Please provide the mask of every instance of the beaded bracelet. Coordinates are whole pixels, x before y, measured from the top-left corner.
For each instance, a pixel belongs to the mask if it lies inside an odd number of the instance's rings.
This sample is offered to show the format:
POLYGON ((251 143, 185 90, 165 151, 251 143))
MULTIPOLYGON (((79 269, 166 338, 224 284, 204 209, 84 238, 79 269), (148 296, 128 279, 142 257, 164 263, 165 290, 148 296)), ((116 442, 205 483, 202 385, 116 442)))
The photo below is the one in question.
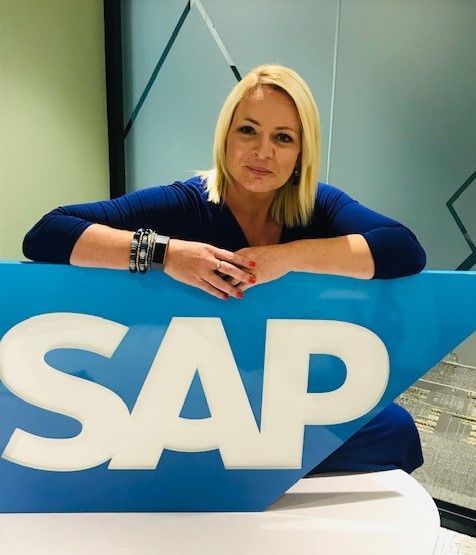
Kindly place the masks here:
POLYGON ((136 251, 135 262, 135 267, 138 272, 139 270, 139 255, 143 238, 145 230, 141 228, 141 229, 137 231, 140 231, 140 234, 138 242, 138 246, 136 251))
POLYGON ((134 234, 131 244, 131 249, 129 261, 129 268, 130 272, 135 273, 137 272, 137 267, 136 260, 138 247, 142 231, 142 229, 138 229, 134 234))
POLYGON ((148 269, 147 262, 149 246, 149 237, 151 230, 146 228, 143 233, 139 244, 138 255, 138 259, 137 266, 140 273, 146 273, 148 269))
POLYGON ((157 266, 163 265, 170 237, 159 235, 151 229, 144 229, 140 228, 134 234, 131 244, 131 249, 129 261, 129 270, 133 273, 138 272, 145 273, 151 269, 152 265, 157 266))

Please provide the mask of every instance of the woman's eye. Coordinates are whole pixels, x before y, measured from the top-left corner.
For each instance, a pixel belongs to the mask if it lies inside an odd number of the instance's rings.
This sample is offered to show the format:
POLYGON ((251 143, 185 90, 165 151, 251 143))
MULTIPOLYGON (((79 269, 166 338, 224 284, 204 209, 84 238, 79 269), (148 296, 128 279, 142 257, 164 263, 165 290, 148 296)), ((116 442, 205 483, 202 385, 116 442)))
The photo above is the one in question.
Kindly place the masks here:
POLYGON ((291 136, 285 133, 278 133, 280 134, 276 135, 276 138, 278 142, 287 143, 292 142, 293 140, 291 136))
POLYGON ((248 125, 244 125, 244 126, 239 127, 239 132, 246 135, 254 134, 255 131, 254 128, 248 125))

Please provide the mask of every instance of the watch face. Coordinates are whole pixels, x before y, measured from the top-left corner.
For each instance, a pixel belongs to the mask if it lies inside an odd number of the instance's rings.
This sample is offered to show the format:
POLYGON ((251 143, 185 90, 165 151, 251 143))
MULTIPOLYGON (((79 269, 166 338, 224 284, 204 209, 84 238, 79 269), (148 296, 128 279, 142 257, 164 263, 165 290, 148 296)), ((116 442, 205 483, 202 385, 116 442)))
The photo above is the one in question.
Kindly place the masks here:
POLYGON ((169 241, 169 237, 163 236, 157 236, 155 240, 155 246, 153 255, 152 262, 156 264, 163 264, 167 247, 169 241))

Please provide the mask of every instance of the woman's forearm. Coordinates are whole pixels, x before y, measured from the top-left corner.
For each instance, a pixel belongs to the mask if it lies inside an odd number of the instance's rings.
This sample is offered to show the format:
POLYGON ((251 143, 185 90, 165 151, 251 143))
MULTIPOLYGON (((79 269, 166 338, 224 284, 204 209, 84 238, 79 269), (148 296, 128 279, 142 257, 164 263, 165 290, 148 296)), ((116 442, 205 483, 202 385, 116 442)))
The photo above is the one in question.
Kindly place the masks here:
MULTIPOLYGON (((216 271, 218 262, 222 273, 240 282, 244 280, 247 284, 252 276, 248 260, 232 252, 202 243, 171 239, 167 251, 163 268, 166 273, 181 282, 197 287, 221 299, 226 299, 231 296, 241 299, 243 294, 226 280, 219 276, 216 271)), ((131 246, 134 232, 114 229, 100 224, 93 224, 86 229, 77 241, 71 253, 70 261, 72 265, 117 269, 128 269, 129 265, 131 246)))
POLYGON ((370 279, 374 276, 375 270, 374 260, 368 244, 364 237, 358 234, 353 234, 340 237, 321 239, 307 239, 295 241, 282 246, 287 247, 287 255, 291 271, 307 272, 339 275, 365 279, 370 279))
MULTIPOLYGON (((256 285, 277 279, 291 271, 338 275, 366 279, 371 279, 375 272, 375 265, 371 251, 364 237, 356 234, 333 238, 317 239, 304 239, 282 244, 264 246, 248 247, 237 252, 241 255, 249 257, 256 261, 256 285)), ((245 282, 239 285, 242 290, 248 289, 251 285, 245 282)))
POLYGON ((100 224, 92 224, 84 231, 76 242, 71 253, 70 260, 70 264, 80 266, 120 269, 128 269, 131 245, 134 232, 125 230, 119 230, 100 224))

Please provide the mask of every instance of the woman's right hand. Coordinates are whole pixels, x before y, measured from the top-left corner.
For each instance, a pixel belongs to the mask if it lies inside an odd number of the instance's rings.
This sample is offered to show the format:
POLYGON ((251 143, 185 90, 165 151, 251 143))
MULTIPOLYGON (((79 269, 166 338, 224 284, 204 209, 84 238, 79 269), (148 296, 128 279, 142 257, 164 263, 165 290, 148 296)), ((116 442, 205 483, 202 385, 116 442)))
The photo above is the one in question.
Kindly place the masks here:
POLYGON ((174 239, 170 239, 164 263, 164 272, 178 281, 197 287, 221 299, 226 299, 231 296, 237 298, 243 298, 243 293, 237 288, 230 283, 231 279, 236 283, 246 283, 253 284, 256 280, 251 270, 257 265, 253 261, 239 254, 204 243, 174 239))

